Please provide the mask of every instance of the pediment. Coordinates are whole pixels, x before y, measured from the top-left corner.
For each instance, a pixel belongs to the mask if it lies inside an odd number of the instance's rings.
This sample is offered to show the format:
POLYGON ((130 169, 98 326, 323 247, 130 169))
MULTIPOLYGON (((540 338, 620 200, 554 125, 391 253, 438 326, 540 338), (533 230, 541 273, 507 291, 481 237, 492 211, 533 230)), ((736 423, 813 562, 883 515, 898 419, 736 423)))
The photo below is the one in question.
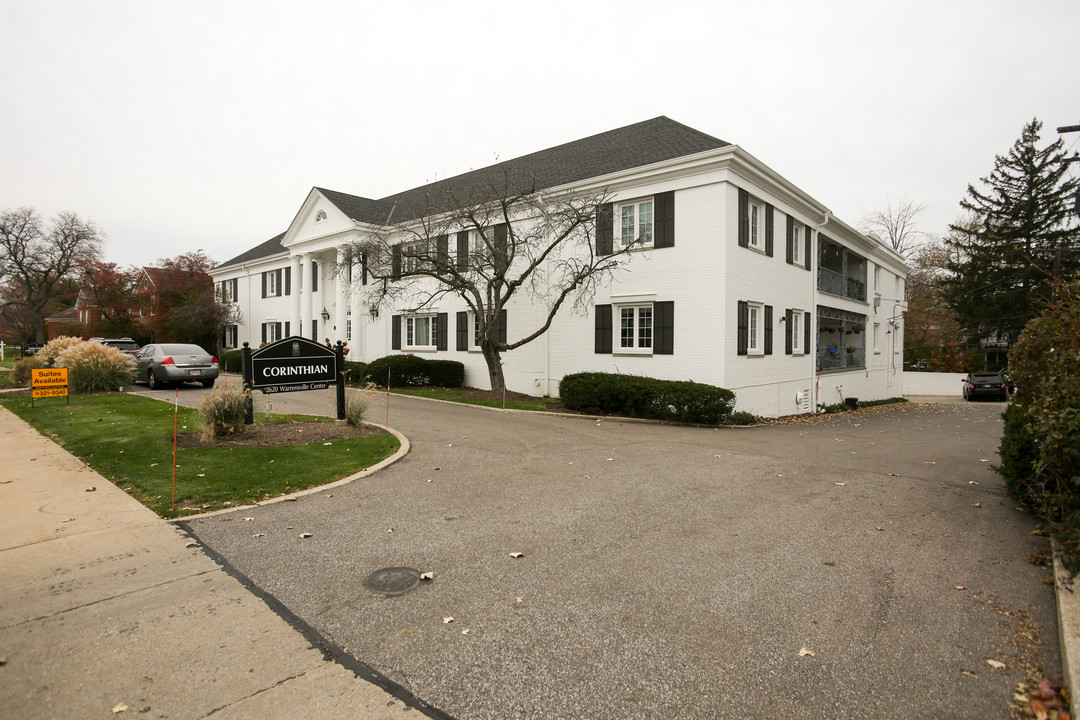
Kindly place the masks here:
POLYGON ((281 244, 285 247, 292 247, 313 240, 345 232, 354 228, 356 223, 332 203, 316 188, 312 188, 282 239, 281 244))

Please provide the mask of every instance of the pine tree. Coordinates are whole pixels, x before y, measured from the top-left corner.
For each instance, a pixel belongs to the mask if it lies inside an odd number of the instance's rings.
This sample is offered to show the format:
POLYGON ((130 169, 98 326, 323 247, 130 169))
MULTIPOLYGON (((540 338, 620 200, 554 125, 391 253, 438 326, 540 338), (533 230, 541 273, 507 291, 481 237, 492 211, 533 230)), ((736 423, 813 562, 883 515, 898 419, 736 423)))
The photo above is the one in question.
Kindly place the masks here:
POLYGON ((952 256, 948 269, 953 275, 945 281, 943 299, 956 313, 969 342, 975 344, 995 341, 1009 345, 1049 299, 1058 280, 1075 277, 1080 269, 1080 233, 1070 211, 1078 182, 1067 174, 1068 167, 1061 139, 1040 150, 1038 146, 1042 124, 1036 117, 1028 124, 1007 155, 996 157, 992 174, 980 180, 984 190, 969 184, 966 198, 959 204, 969 214, 963 223, 951 225, 947 240, 952 256))

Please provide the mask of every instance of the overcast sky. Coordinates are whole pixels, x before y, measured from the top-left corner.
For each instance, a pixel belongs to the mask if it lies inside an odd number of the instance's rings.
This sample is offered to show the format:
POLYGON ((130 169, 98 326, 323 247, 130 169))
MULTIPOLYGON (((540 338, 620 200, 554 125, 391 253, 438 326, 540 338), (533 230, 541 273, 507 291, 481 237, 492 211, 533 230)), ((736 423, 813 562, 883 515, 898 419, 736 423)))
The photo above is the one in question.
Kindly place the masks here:
MULTIPOLYGON (((943 234, 969 184, 987 175, 1035 115, 1044 122, 1044 141, 1057 138, 1056 126, 1079 123, 1080 5, 1076 0, 999 1, 811 2, 507 2, 214 1, 0 0, 0 211, 30 205, 46 216, 67 209, 95 222, 106 234, 105 259, 135 266, 200 249, 222 262, 285 230, 313 185, 374 198, 662 114, 747 150, 855 226, 868 213, 904 198, 926 203, 921 229, 943 234)), ((1080 133, 1064 137, 1075 150, 1080 133)))

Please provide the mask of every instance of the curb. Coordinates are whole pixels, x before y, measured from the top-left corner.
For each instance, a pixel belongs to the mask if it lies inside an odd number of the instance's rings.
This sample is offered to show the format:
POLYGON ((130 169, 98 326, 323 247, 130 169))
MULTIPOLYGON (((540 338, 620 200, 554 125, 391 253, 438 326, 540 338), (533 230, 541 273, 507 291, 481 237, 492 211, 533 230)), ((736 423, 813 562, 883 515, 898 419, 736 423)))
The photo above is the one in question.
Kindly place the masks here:
POLYGON ((1064 568, 1056 548, 1053 554, 1053 569, 1055 593, 1056 597, 1060 656, 1062 671, 1062 684, 1070 688, 1070 709, 1073 717, 1077 717, 1078 702, 1073 689, 1080 689, 1080 630, 1080 598, 1075 591, 1076 585, 1064 568))

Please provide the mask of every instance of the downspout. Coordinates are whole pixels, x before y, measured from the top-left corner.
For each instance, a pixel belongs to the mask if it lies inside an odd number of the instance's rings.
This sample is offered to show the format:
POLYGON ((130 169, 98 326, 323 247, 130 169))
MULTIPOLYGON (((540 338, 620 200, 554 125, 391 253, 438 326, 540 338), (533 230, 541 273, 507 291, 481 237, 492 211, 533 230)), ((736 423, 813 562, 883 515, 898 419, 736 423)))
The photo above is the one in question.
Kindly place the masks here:
MULTIPOLYGON (((819 291, 817 284, 817 277, 820 270, 820 263, 821 253, 819 252, 818 257, 813 259, 814 267, 812 280, 813 294, 813 317, 815 324, 813 351, 811 355, 813 377, 812 412, 816 413, 820 394, 820 371, 817 366, 817 311, 817 295, 819 291)), ((820 248, 820 232, 829 222, 831 218, 831 212, 825 209, 822 222, 817 227, 816 231, 818 242, 820 248)))

